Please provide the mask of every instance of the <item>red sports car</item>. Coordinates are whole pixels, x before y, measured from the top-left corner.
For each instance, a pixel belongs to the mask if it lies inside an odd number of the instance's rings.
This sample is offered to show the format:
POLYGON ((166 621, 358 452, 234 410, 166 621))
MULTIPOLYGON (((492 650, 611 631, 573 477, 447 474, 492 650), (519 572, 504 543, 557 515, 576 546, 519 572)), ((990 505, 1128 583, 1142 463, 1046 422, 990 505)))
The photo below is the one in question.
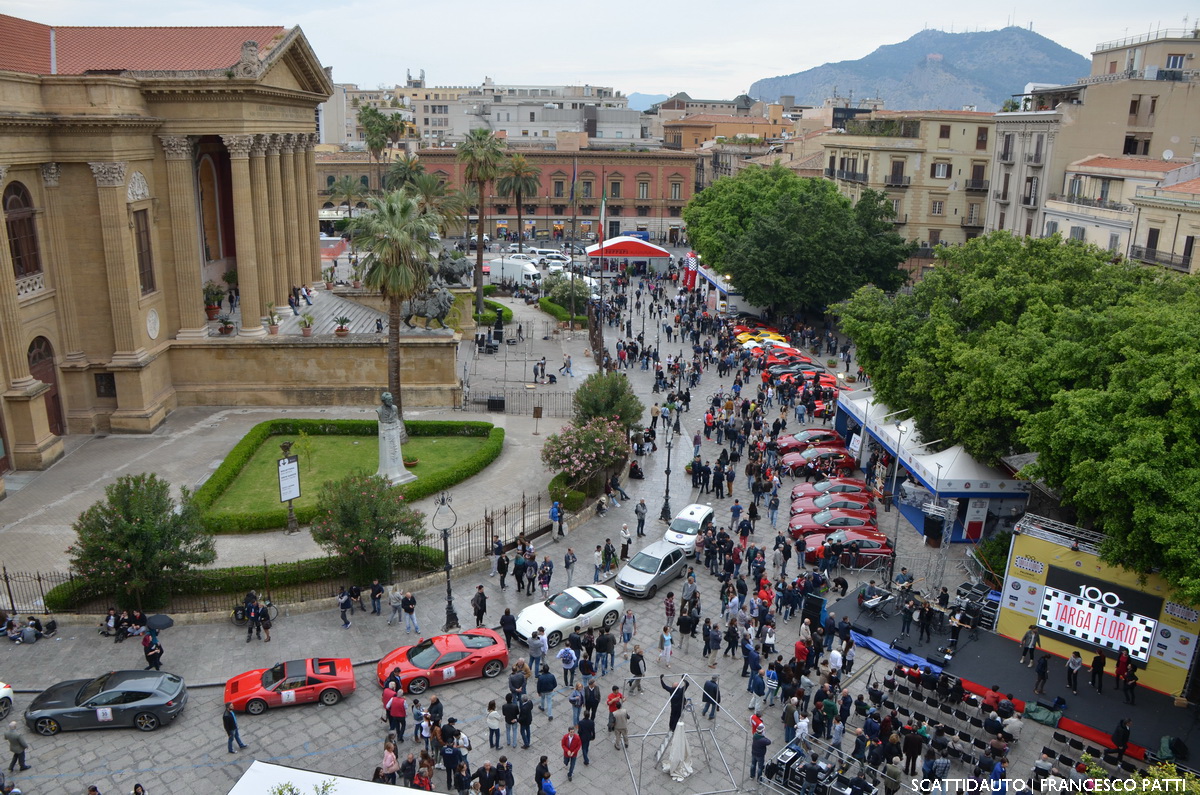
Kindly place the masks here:
POLYGON ((831 463, 838 471, 845 472, 853 471, 858 468, 858 462, 854 455, 842 446, 813 446, 800 451, 785 454, 781 460, 781 467, 788 469, 794 474, 799 474, 803 472, 805 467, 809 465, 815 465, 819 462, 825 462, 825 467, 831 463))
POLYGON ((394 668, 399 668, 403 690, 411 694, 420 694, 429 687, 455 681, 482 677, 494 678, 504 671, 509 663, 509 654, 502 635, 488 628, 478 628, 456 634, 441 635, 422 640, 416 645, 397 648, 382 658, 377 665, 377 679, 381 687, 394 668))
POLYGON ((837 531, 826 536, 809 536, 806 540, 805 562, 810 565, 816 563, 817 558, 816 553, 826 539, 840 541, 847 547, 853 542, 857 542, 858 554, 854 560, 849 560, 844 556, 842 560, 857 568, 863 567, 875 557, 892 555, 894 551, 886 534, 877 530, 861 530, 849 529, 837 531))
POLYGON ((813 497, 829 493, 870 493, 870 488, 865 481, 851 478, 834 478, 812 483, 804 483, 794 486, 791 496, 793 501, 797 499, 813 497))
POLYGON ((319 702, 329 707, 354 692, 356 685, 352 664, 350 658, 311 658, 279 663, 270 668, 252 670, 229 679, 225 685, 224 702, 233 704, 233 709, 255 715, 262 714, 267 708, 319 702))
POLYGON ((806 514, 814 514, 827 509, 846 509, 867 510, 874 513, 873 495, 869 493, 828 493, 813 497, 804 497, 793 501, 791 507, 791 515, 806 514))
POLYGON ((793 434, 780 436, 777 440, 777 447, 780 454, 784 454, 805 449, 809 447, 821 445, 845 446, 845 441, 841 434, 831 429, 815 427, 802 429, 793 434))
POLYGON ((789 523, 789 530, 794 538, 812 535, 824 535, 835 530, 854 527, 876 529, 876 516, 874 510, 848 509, 827 509, 816 514, 794 516, 789 523))

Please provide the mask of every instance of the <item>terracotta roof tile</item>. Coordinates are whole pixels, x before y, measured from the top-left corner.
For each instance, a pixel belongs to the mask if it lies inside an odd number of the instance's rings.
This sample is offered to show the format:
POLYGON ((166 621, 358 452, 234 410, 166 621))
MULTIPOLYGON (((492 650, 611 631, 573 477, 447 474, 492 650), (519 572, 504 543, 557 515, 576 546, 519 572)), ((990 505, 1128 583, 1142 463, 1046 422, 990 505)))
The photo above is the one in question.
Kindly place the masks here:
POLYGON ((1192 161, 1184 160, 1166 160, 1146 157, 1126 156, 1113 156, 1097 155, 1072 164, 1077 167, 1085 167, 1108 169, 1116 169, 1158 172, 1164 173, 1181 167, 1192 161))
POLYGON ((777 126, 772 124, 769 120, 759 117, 751 117, 722 114, 692 114, 677 120, 666 122, 664 124, 711 123, 741 123, 745 124, 777 126))
POLYGON ((226 69, 238 63, 244 41, 257 41, 260 59, 288 31, 280 26, 202 27, 53 27, 7 17, 0 17, 0 68, 43 74, 82 74, 89 71, 174 71, 226 69), (56 63, 51 62, 49 43, 51 30, 54 34, 56 63))
POLYGON ((1161 190, 1166 191, 1182 193, 1200 194, 1200 178, 1196 178, 1172 185, 1162 187, 1161 190))

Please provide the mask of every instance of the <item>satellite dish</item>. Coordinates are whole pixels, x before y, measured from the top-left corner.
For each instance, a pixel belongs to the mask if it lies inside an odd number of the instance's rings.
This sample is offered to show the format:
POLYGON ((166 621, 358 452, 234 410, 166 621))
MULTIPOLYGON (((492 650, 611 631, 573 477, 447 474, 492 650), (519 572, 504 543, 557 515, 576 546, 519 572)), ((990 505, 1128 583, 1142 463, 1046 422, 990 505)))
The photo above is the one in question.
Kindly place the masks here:
POLYGON ((1174 155, 1174 151, 1170 149, 1163 150, 1162 156, 1164 160, 1169 160, 1173 159, 1174 155))

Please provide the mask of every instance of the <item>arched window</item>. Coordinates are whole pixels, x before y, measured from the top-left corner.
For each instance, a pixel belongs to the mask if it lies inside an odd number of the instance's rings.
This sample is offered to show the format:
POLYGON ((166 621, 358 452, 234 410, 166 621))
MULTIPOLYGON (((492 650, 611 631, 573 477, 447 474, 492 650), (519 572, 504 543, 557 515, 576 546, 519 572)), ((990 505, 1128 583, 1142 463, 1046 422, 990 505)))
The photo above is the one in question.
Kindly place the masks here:
POLYGON ((327 189, 332 188, 335 183, 336 179, 333 175, 328 175, 326 179, 326 185, 327 189))
POLYGON ((368 189, 370 188, 369 177, 366 175, 360 175, 360 182, 363 188, 368 189))
POLYGON ((35 211, 31 197, 24 185, 18 182, 12 182, 5 190, 3 196, 3 204, 6 228, 13 265, 15 278, 19 279, 40 273, 43 269, 41 261, 35 222, 35 211))

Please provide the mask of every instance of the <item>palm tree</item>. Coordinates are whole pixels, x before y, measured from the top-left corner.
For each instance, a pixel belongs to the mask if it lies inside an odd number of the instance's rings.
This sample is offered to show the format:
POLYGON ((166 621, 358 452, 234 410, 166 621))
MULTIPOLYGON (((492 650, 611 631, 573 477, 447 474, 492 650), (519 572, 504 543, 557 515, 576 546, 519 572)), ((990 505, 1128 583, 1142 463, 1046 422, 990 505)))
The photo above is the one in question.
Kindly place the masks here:
POLYGON ((444 181, 434 174, 420 173, 411 178, 406 189, 417 201, 421 214, 432 214, 438 216, 439 232, 444 235, 448 225, 465 214, 467 206, 461 193, 447 188, 444 181))
POLYGON ((328 188, 330 199, 338 206, 344 203, 348 206, 348 217, 353 218, 353 211, 357 203, 364 199, 367 194, 367 190, 360 180, 350 175, 344 175, 339 178, 328 188))
POLYGON ((503 196, 514 196, 517 210, 518 244, 518 252, 522 251, 522 243, 524 234, 522 201, 525 196, 536 195, 540 185, 540 168, 528 162, 524 154, 516 152, 501 166, 496 185, 497 194, 503 196))
POLYGON ((492 131, 484 128, 476 128, 469 132, 462 143, 458 145, 457 159, 465 165, 464 178, 475 185, 477 197, 478 219, 476 229, 476 265, 474 277, 476 296, 476 314, 482 314, 484 310, 483 297, 483 237, 485 228, 486 208, 486 184, 497 176, 504 155, 501 142, 495 136, 492 131))
POLYGON ((392 162, 386 178, 386 183, 389 190, 398 190, 412 182, 417 176, 425 173, 424 164, 414 155, 405 155, 392 162))
POLYGON ((368 106, 360 109, 357 115, 357 123, 363 127, 365 145, 368 151, 369 158, 377 163, 377 174, 381 191, 383 187, 382 154, 389 140, 388 129, 390 125, 387 117, 374 107, 368 106))
POLYGON ((430 235, 437 227, 438 219, 435 214, 422 214, 416 199, 406 191, 401 190, 368 199, 368 210, 350 223, 352 239, 369 253, 369 265, 363 280, 367 287, 378 290, 388 302, 388 389, 392 394, 400 416, 402 440, 408 440, 403 420, 400 374, 399 339, 403 302, 426 289, 429 277, 427 266, 431 245, 430 235))

